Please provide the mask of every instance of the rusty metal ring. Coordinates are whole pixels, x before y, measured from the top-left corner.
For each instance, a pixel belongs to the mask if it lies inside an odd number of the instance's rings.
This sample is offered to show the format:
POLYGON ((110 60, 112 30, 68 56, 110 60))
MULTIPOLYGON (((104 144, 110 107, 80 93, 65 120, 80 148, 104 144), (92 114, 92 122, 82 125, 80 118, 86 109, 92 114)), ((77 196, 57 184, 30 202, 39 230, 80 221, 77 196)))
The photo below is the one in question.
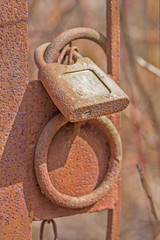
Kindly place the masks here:
MULTIPOLYGON (((53 40, 49 46, 47 46, 45 53, 44 51, 44 56, 43 56, 46 63, 48 63, 55 62, 55 61, 57 58, 61 49, 72 41, 78 39, 87 39, 92 41, 96 43, 106 52, 106 37, 102 34, 90 28, 89 28, 79 27, 81 28, 76 28, 70 29, 64 32, 59 35, 53 40)), ((39 64, 36 65, 39 67, 39 64)), ((36 52, 35 53, 36 55, 36 52)), ((36 62, 37 64, 37 61, 36 62)))
POLYGON ((34 53, 34 59, 36 64, 38 68, 44 67, 46 64, 46 63, 43 57, 44 55, 44 53, 46 49, 50 44, 51 43, 45 43, 41 45, 36 49, 36 51, 34 53))
POLYGON ((120 172, 121 167, 122 153, 121 139, 119 134, 117 130, 111 121, 105 116, 93 119, 102 129, 108 138, 110 147, 110 162, 108 171, 102 183, 92 192, 84 196, 78 197, 74 197, 61 193, 53 186, 51 181, 49 175, 47 167, 47 157, 49 148, 52 140, 54 136, 62 126, 63 126, 68 122, 66 118, 60 113, 53 118, 44 128, 40 137, 38 141, 35 153, 35 170, 37 179, 42 192, 45 196, 53 202, 61 206, 69 208, 77 209, 82 208, 93 205, 95 203, 99 200, 103 198, 110 190, 117 180, 120 172))
MULTIPOLYGON (((52 43, 45 43, 41 45, 36 49, 36 50, 34 54, 34 59, 36 63, 36 64, 39 69, 44 67, 47 64, 44 59, 44 54, 46 50, 46 48, 52 43)), ((75 58, 79 58, 83 57, 77 52, 76 53, 77 49, 79 48, 75 47, 74 51, 75 49, 76 51, 73 52, 73 57, 75 58)))
POLYGON ((57 62, 60 63, 61 63, 66 53, 70 47, 70 44, 67 44, 62 50, 58 58, 57 62))

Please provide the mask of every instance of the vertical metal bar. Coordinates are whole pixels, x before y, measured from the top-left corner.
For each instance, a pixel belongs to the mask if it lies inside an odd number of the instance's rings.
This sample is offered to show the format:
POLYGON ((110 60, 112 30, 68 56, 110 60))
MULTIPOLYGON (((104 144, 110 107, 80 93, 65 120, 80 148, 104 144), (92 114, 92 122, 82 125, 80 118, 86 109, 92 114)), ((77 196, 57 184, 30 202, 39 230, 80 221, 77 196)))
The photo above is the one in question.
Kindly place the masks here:
MULTIPOLYGON (((107 57, 107 68, 108 74, 110 74, 113 79, 119 84, 120 84, 120 4, 119 0, 106 0, 106 6, 107 8, 106 15, 107 47, 106 45, 107 57)), ((114 208, 108 210, 108 218, 107 235, 106 240, 118 240, 119 238, 120 222, 120 177, 119 180, 117 184, 118 192, 117 199, 114 205, 114 208)), ((120 129, 120 114, 115 114, 112 118, 113 121, 117 128, 120 129)))
POLYGON ((107 53, 107 70, 108 74, 112 74, 112 26, 111 28, 112 20, 112 15, 111 11, 112 13, 111 6, 112 8, 111 0, 106 0, 106 6, 107 10, 106 15, 106 23, 107 43, 106 49, 107 53))
MULTIPOLYGON (((1 131, 0 140, 0 182, 0 239, 14 240, 25 239, 31 239, 31 222, 28 214, 28 210, 24 199, 23 182, 17 180, 14 173, 18 168, 18 163, 15 154, 17 150, 15 148, 15 153, 11 153, 13 157, 8 160, 6 153, 11 154, 10 146, 8 146, 8 150, 5 148, 16 116, 25 92, 28 81, 28 76, 27 31, 28 9, 27 11, 28 0, 4 0, 0 2, 0 47, 0 100, 1 104, 0 109, 1 122, 0 127, 0 133, 1 131)), ((13 138, 11 142, 15 142, 13 138)))
POLYGON ((114 208, 109 210, 108 211, 108 223, 107 232, 107 236, 106 240, 119 240, 119 236, 120 222, 120 201, 118 200, 115 204, 114 208))
POLYGON ((120 79, 120 11, 120 4, 119 0, 106 0, 107 11, 106 14, 106 18, 107 38, 107 47, 106 45, 107 53, 107 58, 108 62, 107 63, 108 69, 108 73, 111 74, 116 82, 119 83, 120 79))
POLYGON ((120 177, 117 185, 118 190, 117 193, 117 198, 114 204, 114 205, 113 209, 109 209, 108 212, 108 216, 107 231, 107 235, 106 240, 119 240, 120 226, 120 191, 121 193, 120 184, 120 177))
POLYGON ((107 240, 111 240, 112 230, 111 225, 112 227, 113 217, 113 209, 109 209, 108 212, 108 221, 107 225, 108 223, 107 228, 107 240))

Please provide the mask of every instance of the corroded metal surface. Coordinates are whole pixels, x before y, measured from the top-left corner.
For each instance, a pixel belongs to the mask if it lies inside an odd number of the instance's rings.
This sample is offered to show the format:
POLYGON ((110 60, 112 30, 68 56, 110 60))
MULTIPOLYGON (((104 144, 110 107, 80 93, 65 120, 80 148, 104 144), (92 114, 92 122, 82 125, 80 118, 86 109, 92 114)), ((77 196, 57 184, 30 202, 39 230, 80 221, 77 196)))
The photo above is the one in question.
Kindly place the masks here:
MULTIPOLYGON (((4 192, 8 196, 8 200, 12 206, 8 204, 14 215, 20 203, 25 205, 23 218, 29 216, 29 221, 38 220, 49 220, 53 218, 72 215, 80 213, 99 211, 107 208, 112 209, 117 198, 117 183, 105 197, 92 206, 82 209, 70 209, 61 207, 54 204, 43 195, 38 184, 35 175, 34 164, 34 158, 35 150, 39 136, 46 125, 52 118, 58 114, 58 111, 42 85, 40 81, 31 81, 28 86, 10 133, 1 163, 1 186, 3 190, 0 196, 2 198, 4 192), (13 204, 16 195, 17 199, 17 204, 13 204), (9 186, 8 191, 6 191, 7 186, 9 186), (21 193, 20 195, 17 191, 21 193)), ((48 159, 48 167, 52 183, 60 188, 59 190, 63 193, 75 196, 80 196, 91 191, 102 182, 107 170, 110 157, 109 150, 108 139, 101 129, 91 121, 89 126, 84 127, 80 135, 76 132, 72 136, 74 123, 68 125, 58 132, 53 140, 48 159), (66 166, 66 170, 71 171, 73 166, 75 170, 75 176, 73 173, 71 180, 66 182, 65 176, 70 175, 65 170, 65 163, 70 159, 72 164, 66 166), (77 172, 81 170, 81 178, 76 179, 77 172), (93 178, 89 182, 90 174, 93 174, 93 178), (76 165, 78 158, 81 165, 76 165), (83 178, 86 179, 85 183, 81 186, 83 182, 83 178), (90 154, 95 155, 90 158, 90 154), (97 154, 97 159, 93 157, 97 154), (53 160, 53 155, 55 156, 53 160)), ((3 215, 3 219, 6 218, 4 212, 3 215)), ((6 212, 6 202, 4 209, 6 212)), ((28 225, 26 224, 26 230, 28 225)), ((21 225, 20 223, 19 230, 21 225)))
MULTIPOLYGON (((77 208, 82 208, 93 205, 99 200, 103 198, 110 190, 114 184, 117 180, 120 172, 121 166, 122 153, 121 144, 121 140, 119 135, 116 129, 109 119, 104 116, 93 120, 97 124, 101 127, 108 138, 109 139, 110 151, 109 167, 107 173, 104 178, 100 185, 95 190, 90 193, 86 195, 75 197, 64 194, 58 191, 52 184, 49 176, 47 164, 48 154, 49 149, 51 142, 55 135, 60 129, 63 126, 67 123, 67 119, 61 114, 59 114, 51 120, 46 126, 43 131, 38 141, 35 154, 35 168, 37 179, 43 194, 52 201, 57 204, 65 207, 79 209, 77 208)), ((77 134, 81 131, 81 126, 78 122, 75 127, 77 134)), ((87 152, 83 158, 89 157, 87 152)), ((72 170, 70 168, 70 179, 72 175, 72 170)), ((83 177, 83 172, 80 172, 80 177, 83 177)), ((70 163, 70 167, 73 164, 69 158, 70 163)), ((79 174, 75 175, 78 179, 79 174)), ((96 157, 92 155, 93 160, 96 157)), ((94 176, 92 173, 91 180, 94 176)), ((76 149, 76 151, 80 151, 80 149, 76 149)), ((72 152, 75 150, 69 150, 72 152)), ((82 151, 80 154, 84 153, 82 151)), ((53 160, 54 165, 54 159, 53 160)))
MULTIPOLYGON (((61 50, 63 54, 63 47, 68 49, 69 45, 64 46, 69 41, 77 39, 82 37, 87 39, 90 35, 90 39, 96 42, 101 46, 101 40, 96 37, 101 34, 89 28, 75 28, 67 31, 61 34, 48 46, 48 43, 37 48, 35 55, 35 60, 39 69, 39 77, 51 98, 56 105, 66 118, 71 122, 75 122, 110 114, 121 111, 128 106, 129 100, 125 93, 121 90, 119 86, 95 64, 88 58, 81 58, 77 60, 77 62, 72 65, 64 65, 57 63, 46 64, 45 60, 49 59, 48 56, 52 59, 56 60, 57 54, 61 50), (92 30, 95 36, 92 36, 92 30)), ((105 39, 104 35, 102 39, 105 39)))
MULTIPOLYGON (((28 64, 27 41, 27 17, 28 13, 27 8, 28 0, 22 0, 18 1, 12 0, 2 0, 0 3, 0 74, 0 239, 14 240, 21 239, 31 239, 31 222, 28 215, 28 211, 24 197, 23 186, 23 181, 19 181, 17 177, 18 174, 13 174, 18 170, 21 176, 25 170, 16 164, 16 155, 18 150, 12 146, 12 152, 10 152, 10 148, 14 141, 13 138, 9 147, 8 142, 17 113, 22 101, 28 81, 28 70, 27 66, 28 64), (6 155, 6 151, 8 151, 8 158, 6 155)), ((18 125, 20 136, 22 129, 20 129, 21 125, 18 125)), ((23 155, 21 151, 21 159, 23 155)))
POLYGON ((1 119, 0 130, 0 157, 3 152, 7 139, 13 123, 18 109, 22 100, 28 80, 28 71, 27 67, 28 63, 27 44, 27 1, 13 1, 5 0, 0 2, 0 47, 0 105, 0 115, 1 119))
MULTIPOLYGON (((20 207, 20 203, 26 207, 21 208, 23 214, 24 224, 19 224, 19 230, 25 229, 24 233, 30 230, 30 223, 34 220, 49 220, 53 218, 72 215, 80 213, 99 211, 105 209, 113 209, 115 201, 117 200, 117 191, 118 187, 117 182, 105 197, 92 206, 78 210, 63 208, 55 205, 42 194, 36 179, 33 165, 35 148, 39 137, 44 127, 58 112, 52 101, 45 90, 40 81, 32 81, 28 86, 15 120, 1 161, 1 189, 0 196, 2 200, 1 204, 5 201, 5 206, 1 205, 3 228, 4 220, 10 217, 8 210, 9 209, 15 217, 15 213, 20 207), (25 219, 29 217, 28 223, 25 219), (17 201, 14 199, 17 195, 17 201), (15 205, 13 204, 15 200, 15 205)), ((57 133, 50 149, 48 161, 48 167, 52 183, 63 193, 75 196, 81 196, 90 192, 102 182, 108 168, 108 164, 110 156, 109 151, 108 139, 100 129, 92 123, 84 128, 79 136, 77 132, 72 135, 73 131, 73 124, 69 124, 63 129, 57 133), (69 175, 73 167, 76 173, 72 175, 71 181, 67 178, 67 174, 69 175), (64 166, 68 159, 72 159, 72 164, 68 166, 64 166), (78 172, 81 172, 81 177, 76 178, 78 172), (97 155, 97 158, 90 157, 90 154, 97 155), (77 158, 81 164, 77 166, 77 158), (53 164, 53 154, 55 161, 53 164), (87 154, 88 158, 84 158, 87 154), (93 175, 92 179, 89 177, 93 175), (69 154, 70 147, 71 149, 69 154)), ((9 234, 7 227, 10 225, 6 224, 7 238, 11 239, 12 233, 9 234)), ((17 220, 22 220, 18 211, 17 220)), ((12 229, 15 223, 11 221, 12 229)), ((112 119, 113 123, 115 124, 114 120, 112 119)))
POLYGON ((39 77, 50 96, 59 109, 70 122, 75 122, 93 118, 105 115, 107 115, 124 110, 129 104, 129 99, 116 83, 99 68, 88 58, 79 58, 75 64, 71 65, 62 65, 58 63, 54 63, 48 64, 40 69, 39 73, 39 77))
MULTIPOLYGON (((114 1, 110 0, 106 0, 106 24, 107 42, 106 46, 107 52, 107 66, 108 74, 110 74, 111 78, 115 80, 117 84, 120 84, 120 2, 117 0, 114 1)), ((108 226, 106 240, 119 240, 120 224, 120 194, 121 182, 121 178, 119 178, 119 180, 117 188, 117 200, 115 201, 114 208, 110 210, 109 209, 108 222, 108 226)), ((120 128, 120 114, 115 114, 111 116, 113 117, 116 124, 116 126, 120 128)))

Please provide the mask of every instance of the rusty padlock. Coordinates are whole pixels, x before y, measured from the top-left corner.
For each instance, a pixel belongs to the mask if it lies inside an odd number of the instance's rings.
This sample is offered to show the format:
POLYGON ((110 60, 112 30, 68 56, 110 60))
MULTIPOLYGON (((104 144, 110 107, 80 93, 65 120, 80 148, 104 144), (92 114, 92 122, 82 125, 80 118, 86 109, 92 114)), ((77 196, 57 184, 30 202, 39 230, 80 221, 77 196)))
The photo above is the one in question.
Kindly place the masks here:
POLYGON ((43 84, 51 98, 55 104, 66 118, 68 121, 73 122, 82 121, 100 116, 107 115, 121 111, 126 108, 129 103, 129 100, 127 96, 117 84, 94 63, 89 58, 85 57, 77 59, 77 62, 71 65, 66 65, 55 62, 59 53, 63 47, 75 39, 84 38, 89 39, 97 43, 105 51, 106 39, 102 34, 88 28, 76 28, 64 32, 54 39, 51 44, 45 44, 38 47, 35 53, 35 59, 36 63, 39 68, 39 78, 43 84))

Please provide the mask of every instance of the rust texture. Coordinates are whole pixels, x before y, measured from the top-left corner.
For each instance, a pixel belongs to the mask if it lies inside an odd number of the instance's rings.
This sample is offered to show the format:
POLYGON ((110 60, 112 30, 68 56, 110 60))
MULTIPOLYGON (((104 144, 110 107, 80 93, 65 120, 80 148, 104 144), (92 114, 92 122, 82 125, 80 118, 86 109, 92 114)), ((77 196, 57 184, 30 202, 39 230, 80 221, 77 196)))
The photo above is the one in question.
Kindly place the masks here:
MULTIPOLYGON (((115 80, 117 84, 120 84, 120 1, 116 0, 114 1, 110 0, 106 0, 106 23, 107 41, 106 45, 107 53, 107 66, 108 74, 110 74, 111 78, 115 80)), ((119 238, 120 224, 120 194, 121 182, 121 178, 120 176, 118 183, 117 188, 117 200, 115 201, 114 208, 110 210, 109 211, 108 218, 108 222, 107 235, 106 240, 118 240, 119 238)), ((119 113, 117 114, 113 114, 112 117, 118 129, 120 130, 120 115, 119 113)))
MULTIPOLYGON (((41 189, 43 194, 52 201, 57 204, 69 208, 76 208, 74 209, 82 208, 93 205, 95 203, 99 200, 103 198, 110 190, 117 180, 120 172, 122 155, 121 142, 120 137, 116 129, 109 119, 105 116, 92 120, 95 122, 101 127, 108 138, 109 139, 110 151, 109 167, 107 173, 104 178, 101 184, 93 191, 89 194, 77 197, 66 195, 60 192, 53 186, 49 176, 47 164, 48 152, 51 142, 55 135, 60 129, 63 125, 64 126, 67 122, 66 118, 61 114, 59 114, 51 120, 44 129, 38 141, 35 154, 35 169, 37 178, 41 189)), ((76 131, 77 133, 81 131, 81 126, 78 122, 78 125, 76 131)), ((79 172, 76 176, 77 178, 81 178, 83 172, 79 172)), ((70 168, 70 176, 67 178, 72 178, 74 174, 70 168)), ((94 173, 90 176, 91 180, 94 176, 94 173)), ((92 154, 92 158, 94 161, 95 156, 92 154)), ((72 164, 70 159, 68 159, 69 163, 72 164)), ((87 154, 83 156, 84 159, 87 155, 87 154)), ((60 185, 63 185, 63 183, 59 182, 60 185)), ((61 177, 61 181, 65 179, 61 177)), ((69 182, 73 182, 70 179, 69 182)), ((85 124, 84 122, 81 124, 85 124)))
POLYGON ((13 123, 18 109, 24 94, 26 85, 28 81, 27 56, 27 23, 26 25, 27 17, 27 1, 9 1, 5 0, 0 2, 0 10, 1 14, 0 19, 0 46, 1 44, 0 53, 0 79, 1 77, 0 86, 0 101, 1 103, 0 110, 1 121, 0 128, 1 133, 0 138, 1 145, 0 152, 0 157, 3 152, 4 147, 13 123))
MULTIPOLYGON (((72 215, 80 213, 99 211, 105 209, 113 209, 118 195, 118 187, 117 182, 108 194, 92 206, 81 209, 74 209, 64 208, 56 205, 43 195, 38 184, 35 175, 34 164, 34 154, 38 139, 43 129, 52 118, 57 115, 58 111, 50 98, 41 83, 37 80, 29 83, 22 101, 7 142, 1 163, 1 204, 5 203, 1 208, 3 220, 1 224, 3 230, 5 222, 4 219, 11 219, 8 214, 9 208, 16 217, 15 211, 18 215, 15 224, 18 220, 22 221, 19 212, 19 208, 24 211, 23 222, 18 226, 19 230, 23 230, 23 223, 25 226, 25 231, 29 231, 29 224, 24 220, 29 217, 30 221, 37 220, 49 220, 53 218, 72 215), (25 208, 20 208, 20 203, 25 205, 25 208), (15 194, 17 199, 18 203, 13 204, 15 200, 15 194), (2 198, 3 195, 7 197, 2 198), (16 192, 16 186, 18 189, 16 192)), ((74 124, 69 123, 57 132, 51 144, 48 157, 48 169, 52 183, 60 192, 72 196, 82 196, 88 194, 101 184, 106 174, 109 164, 110 154, 108 138, 99 127, 90 120, 82 129, 80 133, 74 131, 74 124), (53 162, 53 155, 54 157, 54 165, 53 162), (70 171, 73 174, 70 176, 70 171)), ((15 234, 7 228, 0 233, 1 235, 5 230, 9 240, 15 234)), ((11 220, 12 229, 15 223, 11 220)))
MULTIPOLYGON (((57 115, 58 111, 39 80, 29 82, 19 109, 7 142, 1 163, 1 183, 3 187, 3 192, 5 192, 7 187, 14 188, 18 182, 19 190, 24 194, 16 196, 20 202, 25 203, 25 208, 28 212, 24 211, 24 217, 29 216, 30 221, 37 220, 49 220, 53 218, 72 215, 80 213, 99 211, 107 208, 112 209, 117 198, 117 182, 105 197, 93 205, 82 209, 72 209, 60 207, 52 202, 42 194, 35 175, 34 164, 35 151, 37 143, 43 129, 53 117, 57 115)), ((54 137, 49 150, 48 161, 48 169, 52 183, 58 190, 65 194, 72 196, 82 196, 88 194, 101 184, 107 172, 109 166, 110 150, 108 137, 104 133, 91 119, 83 127, 80 133, 74 130, 74 124, 69 123, 60 129, 54 137), (73 174, 70 176, 71 170, 73 174), (53 162, 53 155, 54 157, 54 165, 53 162)), ((13 204, 15 197, 11 191, 8 200, 13 204)), ((12 207, 12 212, 17 211, 17 204, 12 207)), ((4 211, 7 211, 6 206, 6 201, 4 211)), ((7 208, 11 208, 9 204, 7 208)), ((22 227, 20 223, 19 228, 22 227)))
MULTIPOLYGON (((118 240, 120 219, 120 176, 106 195, 95 203, 90 206, 78 209, 68 208, 57 205, 47 198, 42 192, 36 178, 34 164, 36 146, 44 128, 48 125, 53 118, 59 116, 59 111, 55 105, 39 80, 32 81, 28 83, 28 72, 27 65, 28 61, 27 52, 27 1, 3 0, 0 4, 1 15, 0 19, 1 49, 0 67, 1 71, 1 88, 0 92, 1 102, 1 130, 0 195, 0 239, 15 240, 19 240, 24 239, 31 240, 31 222, 37 220, 50 220, 54 218, 109 209, 109 218, 107 240, 118 240)), ((79 126, 75 123, 68 122, 57 131, 50 144, 47 161, 47 169, 51 183, 60 193, 73 197, 80 198, 92 192, 102 184, 110 168, 110 160, 112 156, 112 150, 110 140, 103 127, 93 120, 89 120, 79 126)), ((112 1, 108 1, 107 19, 110 18, 112 24, 108 23, 108 30, 107 52, 111 51, 108 55, 108 66, 111 66, 111 77, 119 84, 119 1, 112 1)), ((120 114, 112 114, 109 118, 119 131, 120 128, 120 114)), ((100 36, 103 49, 106 49, 104 38, 100 36)), ((96 35, 99 40, 99 35, 93 30, 93 35, 87 37, 90 39, 96 35)), ((50 55, 47 61, 52 62, 52 55, 50 55)), ((60 48, 61 44, 57 46, 60 48)))
POLYGON ((56 62, 58 52, 62 51, 62 58, 64 50, 69 48, 68 42, 82 37, 87 38, 98 43, 105 51, 105 49, 102 43, 105 42, 105 37, 99 33, 89 28, 74 28, 66 31, 53 40, 53 41, 48 47, 48 44, 41 45, 35 52, 35 60, 39 69, 39 77, 51 98, 56 105, 67 119, 71 122, 75 122, 110 114, 121 111, 128 106, 129 100, 125 93, 121 90, 119 86, 95 64, 88 58, 81 57, 77 62, 71 65, 64 65, 57 63, 52 63, 46 64, 45 60, 49 62, 51 58, 56 62))
MULTIPOLYGON (((16 156, 18 151, 15 147, 11 147, 13 152, 10 152, 8 141, 12 127, 16 118, 18 109, 19 109, 28 81, 28 70, 27 66, 28 64, 27 41, 27 16, 28 12, 27 7, 28 0, 21 0, 17 1, 13 0, 4 0, 0 2, 0 76, 0 118, 1 116, 0 125, 0 239, 8 239, 6 240, 15 239, 31 239, 31 226, 28 211, 24 197, 23 186, 23 180, 18 182, 17 176, 19 171, 23 177, 24 170, 18 163, 16 156), (6 155, 6 151, 8 151, 8 158, 6 155)), ((16 128, 19 128, 19 134, 22 134, 21 124, 16 128)), ((21 157, 23 157, 22 150, 21 152, 21 157)), ((13 138, 12 143, 13 145, 14 139, 13 138)))

